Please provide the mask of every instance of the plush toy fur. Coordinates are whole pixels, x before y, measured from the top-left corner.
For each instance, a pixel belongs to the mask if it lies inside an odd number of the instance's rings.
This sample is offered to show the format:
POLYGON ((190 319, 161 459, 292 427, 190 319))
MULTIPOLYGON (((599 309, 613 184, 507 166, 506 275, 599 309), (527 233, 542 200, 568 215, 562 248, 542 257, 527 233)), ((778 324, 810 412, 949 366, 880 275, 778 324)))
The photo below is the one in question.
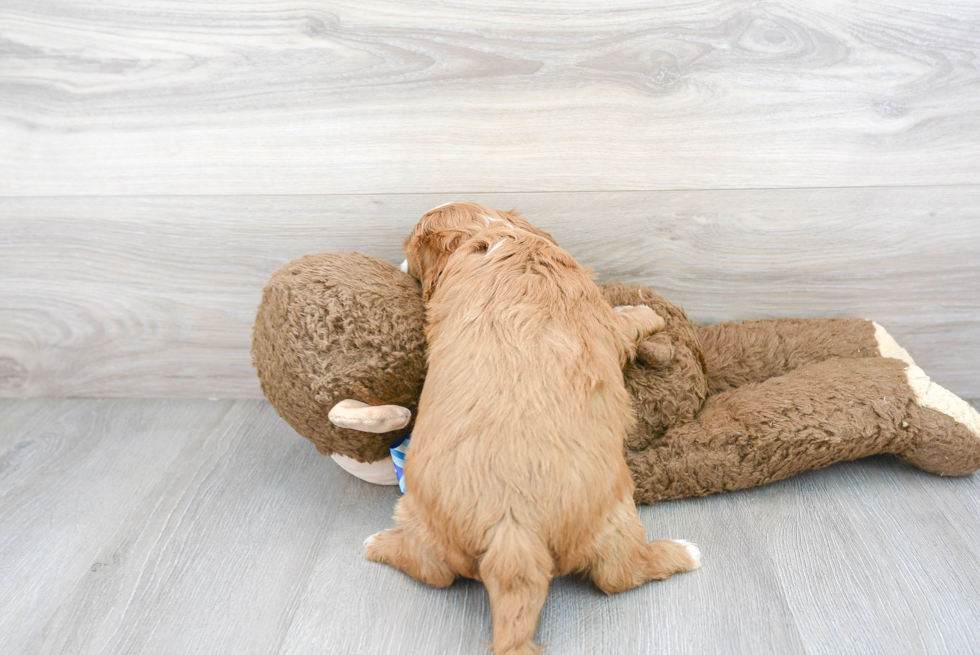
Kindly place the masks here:
MULTIPOLYGON (((781 319, 697 326, 681 310, 642 285, 599 285, 611 305, 648 305, 667 320, 665 330, 644 342, 624 373, 639 421, 625 446, 638 504, 752 487, 837 462, 890 452, 929 472, 941 475, 966 475, 980 468, 980 415, 961 399, 932 382, 881 327, 864 319, 781 319)), ((290 426, 351 471, 362 462, 387 471, 388 448, 410 431, 425 372, 424 311, 418 282, 392 265, 360 254, 332 253, 304 257, 279 270, 266 285, 255 326, 252 354, 266 397, 290 426)))
POLYGON ((327 417, 332 407, 349 398, 374 406, 394 405, 408 408, 414 415, 425 374, 425 313, 418 282, 389 263, 353 252, 306 256, 285 266, 270 279, 264 290, 253 334, 252 355, 266 398, 297 432, 311 441, 322 455, 338 454, 363 462, 372 462, 389 457, 389 447, 408 434, 408 426, 383 435, 336 427, 327 417))

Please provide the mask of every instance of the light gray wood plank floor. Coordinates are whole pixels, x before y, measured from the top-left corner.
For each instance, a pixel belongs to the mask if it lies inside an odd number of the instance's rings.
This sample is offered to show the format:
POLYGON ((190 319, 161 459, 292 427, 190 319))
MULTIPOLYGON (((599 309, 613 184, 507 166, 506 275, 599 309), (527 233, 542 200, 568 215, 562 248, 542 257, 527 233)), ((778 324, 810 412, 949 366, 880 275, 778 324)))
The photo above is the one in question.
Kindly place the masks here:
MULTIPOLYGON (((464 580, 443 591, 424 587, 392 569, 365 561, 360 555, 363 538, 387 526, 398 491, 354 480, 290 430, 264 401, 27 399, 0 401, 0 653, 388 653, 485 653, 480 643, 490 641, 489 607, 481 584, 464 580)), ((754 490, 640 508, 649 537, 680 537, 699 542, 705 558, 701 570, 608 598, 576 577, 555 580, 537 634, 553 653, 968 653, 980 643, 980 476, 944 478, 928 475, 887 456, 833 466, 754 490)))

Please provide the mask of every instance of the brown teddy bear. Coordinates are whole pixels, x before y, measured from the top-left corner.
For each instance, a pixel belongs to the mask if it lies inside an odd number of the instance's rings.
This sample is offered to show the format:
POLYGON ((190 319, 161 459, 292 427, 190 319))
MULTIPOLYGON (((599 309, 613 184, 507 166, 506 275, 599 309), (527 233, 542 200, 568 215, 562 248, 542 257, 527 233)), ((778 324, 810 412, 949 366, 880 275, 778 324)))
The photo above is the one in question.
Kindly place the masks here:
MULTIPOLYGON (((626 284, 600 285, 611 305, 648 305, 666 320, 666 329, 642 343, 636 358, 623 372, 640 420, 624 452, 635 482, 635 500, 642 503, 735 490, 775 481, 800 472, 879 453, 893 453, 929 473, 964 476, 980 468, 980 415, 963 400, 932 382, 881 326, 864 319, 781 319, 697 326, 678 308, 643 286, 626 284)), ((282 417, 299 433, 350 472, 374 483, 396 483, 389 448, 407 436, 425 377, 424 309, 418 283, 394 265, 357 253, 330 253, 303 257, 275 273, 264 290, 255 325, 252 355, 266 396, 282 417)))

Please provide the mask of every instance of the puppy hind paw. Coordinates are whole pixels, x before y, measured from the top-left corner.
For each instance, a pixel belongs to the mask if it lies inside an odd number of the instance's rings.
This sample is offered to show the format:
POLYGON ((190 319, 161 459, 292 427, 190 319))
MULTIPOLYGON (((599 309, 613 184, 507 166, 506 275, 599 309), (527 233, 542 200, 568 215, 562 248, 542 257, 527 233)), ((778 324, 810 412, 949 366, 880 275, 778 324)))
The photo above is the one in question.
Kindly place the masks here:
POLYGON ((363 555, 367 560, 387 564, 389 563, 389 555, 393 546, 393 540, 399 538, 395 530, 387 530, 368 536, 363 543, 363 555))
POLYGON ((650 542, 648 546, 655 562, 655 570, 652 579, 663 580, 675 574, 696 570, 701 567, 701 556, 700 549, 694 544, 686 540, 663 539, 650 542))
POLYGON ((700 568, 701 564, 701 553, 699 547, 695 544, 686 540, 678 539, 676 540, 670 540, 675 543, 681 545, 685 550, 693 562, 693 566, 690 570, 694 570, 700 568))

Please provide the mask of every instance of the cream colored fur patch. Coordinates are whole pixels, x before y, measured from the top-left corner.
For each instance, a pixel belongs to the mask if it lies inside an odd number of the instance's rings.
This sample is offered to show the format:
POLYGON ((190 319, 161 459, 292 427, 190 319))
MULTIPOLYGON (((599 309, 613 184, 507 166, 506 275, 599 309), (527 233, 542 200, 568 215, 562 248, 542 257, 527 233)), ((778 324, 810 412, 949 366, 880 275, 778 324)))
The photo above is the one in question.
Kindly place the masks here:
POLYGON ((905 362, 911 366, 915 365, 914 361, 907 351, 897 343, 895 339, 880 325, 876 322, 872 322, 875 329, 875 337, 877 341, 880 355, 884 357, 897 359, 905 362))
POLYGON ((331 455, 332 459, 346 471, 358 478, 373 484, 382 485, 397 485, 398 481, 391 457, 371 463, 360 462, 352 458, 335 453, 331 455))
POLYGON ((908 381, 917 401, 921 406, 929 408, 945 414, 949 416, 972 432, 976 437, 980 438, 980 414, 965 401, 939 385, 931 381, 921 368, 910 364, 907 370, 908 381))

